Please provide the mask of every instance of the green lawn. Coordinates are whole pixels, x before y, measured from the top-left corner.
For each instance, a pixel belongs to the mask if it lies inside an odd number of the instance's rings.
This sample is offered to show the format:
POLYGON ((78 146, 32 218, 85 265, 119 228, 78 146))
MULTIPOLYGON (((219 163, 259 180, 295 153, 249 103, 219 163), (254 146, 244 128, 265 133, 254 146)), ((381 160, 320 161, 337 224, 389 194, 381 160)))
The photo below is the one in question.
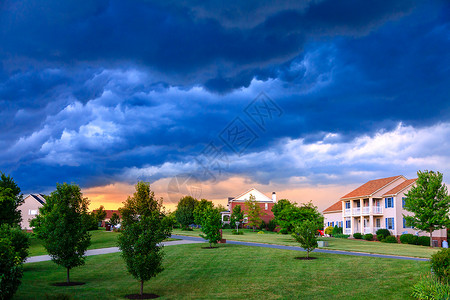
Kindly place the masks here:
MULTIPOLYGON (((420 275, 430 270, 427 262, 421 262, 315 253, 316 260, 309 261, 295 260, 296 256, 305 256, 302 252, 225 244, 216 249, 200 249, 207 244, 193 244, 166 247, 165 270, 146 284, 144 292, 158 294, 164 299, 330 299, 405 299, 409 298, 412 285, 419 280, 420 275)), ((65 281, 65 270, 51 262, 24 264, 25 273, 15 299, 41 299, 49 296, 57 299, 56 295, 67 294, 76 299, 119 299, 126 294, 138 292, 139 284, 126 271, 125 266, 119 253, 88 257, 85 266, 73 269, 71 273, 72 280, 86 282, 84 286, 66 287, 54 287, 51 283, 65 281)))
MULTIPOLYGON (((319 239, 321 240, 328 241, 329 246, 324 249, 350 251, 371 253, 418 257, 428 258, 433 254, 439 250, 428 247, 403 244, 393 244, 377 242, 371 242, 363 240, 346 239, 330 238, 325 237, 319 239)), ((230 229, 225 229, 223 232, 223 238, 230 240, 284 245, 293 246, 298 246, 298 243, 289 235, 285 235, 264 231, 264 234, 259 234, 250 230, 244 229, 244 235, 232 235, 230 229)), ((201 232, 198 228, 193 231, 183 231, 179 229, 174 229, 173 234, 181 235, 194 236, 198 237, 201 232)))

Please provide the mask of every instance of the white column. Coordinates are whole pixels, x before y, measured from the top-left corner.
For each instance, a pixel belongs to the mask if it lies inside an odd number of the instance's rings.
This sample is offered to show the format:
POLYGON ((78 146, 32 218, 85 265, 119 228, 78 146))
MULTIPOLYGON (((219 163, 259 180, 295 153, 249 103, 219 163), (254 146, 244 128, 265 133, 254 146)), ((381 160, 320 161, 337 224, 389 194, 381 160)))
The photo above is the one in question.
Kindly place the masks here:
POLYGON ((370 232, 374 234, 374 227, 373 210, 373 198, 369 198, 369 224, 370 232))

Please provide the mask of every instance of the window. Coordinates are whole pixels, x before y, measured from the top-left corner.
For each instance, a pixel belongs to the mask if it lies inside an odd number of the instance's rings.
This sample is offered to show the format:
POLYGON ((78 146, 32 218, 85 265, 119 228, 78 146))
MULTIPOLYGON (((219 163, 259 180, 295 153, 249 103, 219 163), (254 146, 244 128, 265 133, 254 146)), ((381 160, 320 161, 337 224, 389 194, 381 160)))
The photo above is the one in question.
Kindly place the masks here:
POLYGON ((269 204, 265 203, 265 210, 268 210, 268 205, 269 204))
POLYGON ((345 202, 345 209, 350 209, 350 202, 345 202))
POLYGON ((385 208, 393 208, 394 206, 394 202, 393 197, 387 197, 389 198, 385 198, 385 208))
POLYGON ((402 208, 404 208, 406 197, 402 197, 402 208))
POLYGON ((394 218, 388 218, 384 219, 386 220, 386 229, 389 229, 394 230, 394 218))
POLYGON ((412 226, 406 226, 406 221, 404 217, 403 218, 403 228, 412 228, 412 226))
POLYGON ((346 228, 351 228, 351 220, 346 220, 346 228))
POLYGON ((379 228, 381 227, 381 219, 377 218, 379 219, 376 219, 376 227, 379 228))
POLYGON ((29 210, 29 215, 37 215, 37 210, 29 210))
POLYGON ((339 227, 341 227, 342 229, 343 225, 343 221, 340 221, 339 223, 339 227))
POLYGON ((334 227, 334 222, 331 222, 331 226, 334 227))
POLYGON ((330 222, 328 222, 327 225, 328 228, 330 226, 330 222))

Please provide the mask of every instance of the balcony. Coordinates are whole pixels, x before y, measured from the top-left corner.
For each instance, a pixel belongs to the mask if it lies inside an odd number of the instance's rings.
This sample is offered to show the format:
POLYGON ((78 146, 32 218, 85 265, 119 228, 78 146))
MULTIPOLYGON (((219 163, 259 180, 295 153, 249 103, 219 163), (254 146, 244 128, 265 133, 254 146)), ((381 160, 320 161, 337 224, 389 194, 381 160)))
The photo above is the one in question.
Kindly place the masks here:
POLYGON ((370 211, 370 207, 366 206, 368 207, 363 207, 362 210, 363 215, 369 215, 370 211))
POLYGON ((374 206, 373 209, 373 214, 383 214, 383 208, 380 206, 374 206))
POLYGON ((361 210, 360 209, 358 206, 357 208, 353 208, 353 215, 360 215, 361 210))
POLYGON ((351 209, 345 209, 344 214, 346 216, 351 216, 351 209))

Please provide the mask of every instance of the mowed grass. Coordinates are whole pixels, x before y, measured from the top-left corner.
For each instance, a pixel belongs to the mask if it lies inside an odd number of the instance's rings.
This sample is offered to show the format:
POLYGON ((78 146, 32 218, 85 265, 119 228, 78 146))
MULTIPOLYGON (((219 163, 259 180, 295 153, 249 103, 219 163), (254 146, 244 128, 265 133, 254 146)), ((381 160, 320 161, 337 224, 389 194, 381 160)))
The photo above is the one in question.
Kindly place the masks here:
MULTIPOLYGON (((303 252, 226 244, 220 245, 218 249, 201 249, 205 244, 193 244, 166 247, 165 270, 156 277, 146 283, 144 292, 158 294, 163 299, 342 299, 410 299, 411 288, 419 279, 420 275, 429 271, 429 264, 425 262, 313 253, 319 259, 308 261, 298 260, 294 257, 305 256, 303 252)), ((15 299, 44 299, 48 296, 57 298, 63 294, 69 295, 74 299, 122 299, 124 295, 139 292, 139 284, 126 270, 124 263, 119 253, 88 257, 85 266, 73 269, 70 274, 73 281, 87 282, 84 286, 64 287, 55 287, 50 284, 65 281, 65 270, 51 262, 24 264, 25 273, 15 299)))
MULTIPOLYGON (((323 237, 318 240, 328 241, 329 246, 323 249, 349 251, 371 253, 391 255, 430 258, 432 254, 436 253, 439 249, 415 245, 383 243, 372 241, 349 239, 344 239, 323 237)), ((273 232, 264 231, 264 234, 258 234, 249 229, 243 229, 245 235, 232 235, 230 229, 223 229, 223 238, 229 240, 273 244, 293 246, 300 246, 290 235, 284 235, 273 232)), ((193 231, 183 231, 179 229, 174 229, 173 234, 190 236, 194 236, 198 237, 201 232, 198 228, 193 231)))

